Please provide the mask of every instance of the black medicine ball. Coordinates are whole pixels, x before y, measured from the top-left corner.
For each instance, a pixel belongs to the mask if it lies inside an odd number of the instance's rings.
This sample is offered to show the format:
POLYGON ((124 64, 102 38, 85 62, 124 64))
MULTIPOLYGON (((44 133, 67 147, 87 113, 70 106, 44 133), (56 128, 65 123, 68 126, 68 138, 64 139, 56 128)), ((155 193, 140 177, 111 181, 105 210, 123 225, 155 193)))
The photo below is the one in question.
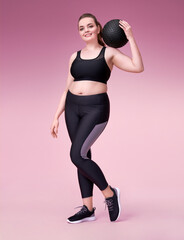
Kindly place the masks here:
POLYGON ((108 21, 104 26, 102 30, 102 36, 104 41, 108 46, 116 48, 119 48, 125 45, 128 41, 128 40, 124 31, 119 25, 119 23, 120 19, 115 19, 108 21))

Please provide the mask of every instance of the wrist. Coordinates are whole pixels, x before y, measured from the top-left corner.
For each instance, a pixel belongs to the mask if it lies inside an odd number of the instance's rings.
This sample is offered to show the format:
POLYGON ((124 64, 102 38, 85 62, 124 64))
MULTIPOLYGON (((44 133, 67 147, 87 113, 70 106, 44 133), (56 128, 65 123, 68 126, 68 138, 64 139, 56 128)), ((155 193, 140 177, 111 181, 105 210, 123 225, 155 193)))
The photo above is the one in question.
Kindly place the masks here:
POLYGON ((132 36, 127 39, 130 41, 134 41, 135 40, 133 36, 132 36))
POLYGON ((59 116, 54 116, 54 120, 59 120, 59 116))

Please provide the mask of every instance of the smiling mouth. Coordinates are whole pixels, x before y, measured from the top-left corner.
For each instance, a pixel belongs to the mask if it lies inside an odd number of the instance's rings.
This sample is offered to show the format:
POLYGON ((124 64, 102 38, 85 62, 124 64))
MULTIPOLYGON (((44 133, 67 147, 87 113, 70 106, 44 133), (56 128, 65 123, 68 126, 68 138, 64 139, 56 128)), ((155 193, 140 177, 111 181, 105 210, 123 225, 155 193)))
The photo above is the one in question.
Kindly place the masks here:
POLYGON ((86 34, 85 37, 88 37, 92 35, 93 34, 86 34))

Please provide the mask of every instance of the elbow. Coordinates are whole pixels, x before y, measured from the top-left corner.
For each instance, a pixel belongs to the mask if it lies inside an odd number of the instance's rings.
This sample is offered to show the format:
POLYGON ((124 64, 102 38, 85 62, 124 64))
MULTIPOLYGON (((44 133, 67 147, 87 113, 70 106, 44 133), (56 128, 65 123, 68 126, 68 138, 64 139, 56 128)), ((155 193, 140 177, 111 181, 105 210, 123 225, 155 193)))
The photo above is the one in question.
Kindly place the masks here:
POLYGON ((144 66, 143 66, 139 68, 134 72, 139 73, 140 73, 144 71, 144 66))
POLYGON ((133 65, 132 69, 133 67, 133 70, 132 72, 136 73, 140 73, 144 71, 144 66, 145 65, 141 64, 137 66, 135 65, 133 65))
POLYGON ((140 72, 143 72, 144 70, 144 66, 143 63, 140 69, 140 72))

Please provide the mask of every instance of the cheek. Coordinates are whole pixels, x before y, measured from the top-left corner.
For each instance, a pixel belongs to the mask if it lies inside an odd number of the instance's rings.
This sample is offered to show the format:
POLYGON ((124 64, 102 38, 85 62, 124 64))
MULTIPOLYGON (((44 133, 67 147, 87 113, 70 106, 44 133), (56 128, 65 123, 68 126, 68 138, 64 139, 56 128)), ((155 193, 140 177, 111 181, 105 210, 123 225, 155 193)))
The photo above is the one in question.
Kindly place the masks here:
POLYGON ((97 35, 98 34, 98 30, 97 29, 93 29, 92 32, 97 35))
POLYGON ((82 38, 82 35, 85 33, 83 31, 79 31, 79 34, 82 38))

